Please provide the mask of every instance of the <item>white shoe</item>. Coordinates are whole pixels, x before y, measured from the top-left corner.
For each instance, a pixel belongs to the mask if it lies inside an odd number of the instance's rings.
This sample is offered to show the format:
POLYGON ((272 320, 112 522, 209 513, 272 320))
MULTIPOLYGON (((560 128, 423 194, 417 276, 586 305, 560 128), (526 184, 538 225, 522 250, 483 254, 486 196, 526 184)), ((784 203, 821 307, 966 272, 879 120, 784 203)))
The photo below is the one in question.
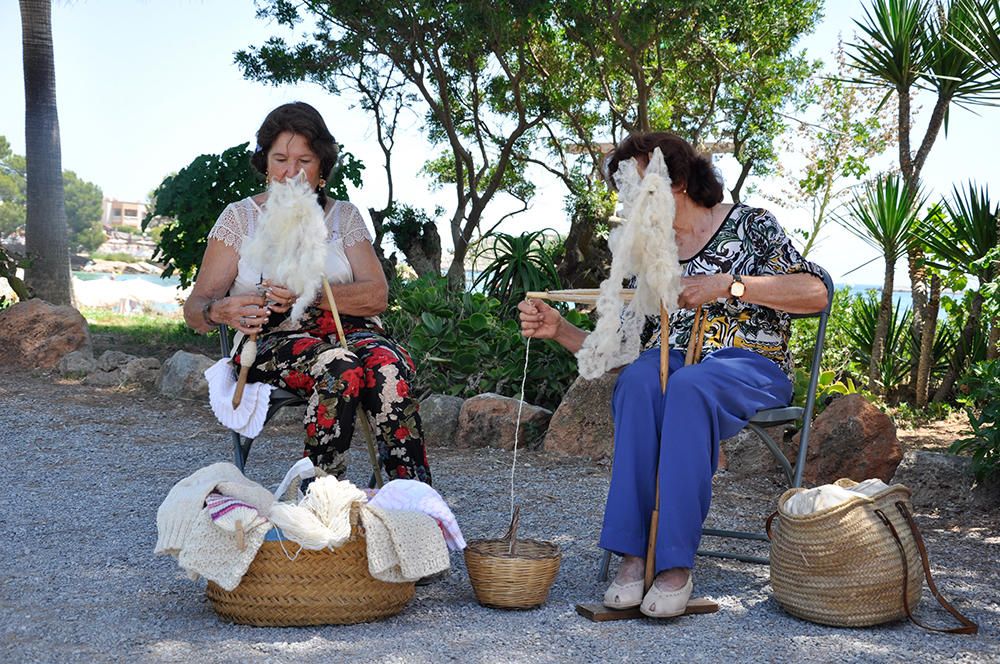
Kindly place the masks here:
POLYGON ((611 584, 605 593, 603 601, 604 606, 615 609, 629 609, 640 605, 643 597, 644 581, 641 579, 636 581, 623 584, 620 584, 616 581, 611 584))
POLYGON ((692 575, 689 574, 686 584, 680 589, 669 591, 660 590, 654 583, 642 600, 639 610, 646 616, 656 618, 665 618, 677 616, 684 614, 693 589, 692 575))

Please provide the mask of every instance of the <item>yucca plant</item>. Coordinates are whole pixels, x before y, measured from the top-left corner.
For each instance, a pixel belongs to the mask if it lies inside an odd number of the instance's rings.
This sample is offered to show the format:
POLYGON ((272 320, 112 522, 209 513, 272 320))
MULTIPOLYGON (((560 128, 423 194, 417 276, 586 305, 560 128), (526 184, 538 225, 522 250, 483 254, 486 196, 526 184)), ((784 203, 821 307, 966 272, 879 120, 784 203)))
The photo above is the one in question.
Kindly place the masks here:
POLYGON ((838 222, 851 232, 882 254, 885 262, 885 269, 881 300, 872 346, 868 371, 869 389, 876 394, 880 393, 879 369, 886 347, 886 337, 889 330, 895 267, 898 260, 905 256, 915 241, 913 231, 917 223, 917 210, 922 206, 924 199, 923 195, 912 189, 897 174, 889 174, 878 178, 867 185, 848 205, 848 214, 838 216, 838 222))
MULTIPOLYGON (((884 387, 883 394, 889 394, 898 388, 907 378, 912 365, 912 357, 910 353, 910 329, 912 322, 912 311, 902 308, 898 301, 890 310, 884 340, 885 351, 874 365, 876 369, 875 383, 884 387)), ((851 325, 846 331, 854 359, 862 365, 873 366, 872 352, 880 320, 881 303, 871 290, 866 294, 855 299, 851 308, 851 325)))
POLYGON ((545 234, 548 228, 515 235, 500 232, 492 233, 482 238, 488 248, 485 253, 491 254, 492 259, 475 280, 474 286, 482 286, 487 294, 501 301, 505 306, 509 306, 530 291, 537 291, 560 287, 560 281, 551 254, 545 244, 545 234))

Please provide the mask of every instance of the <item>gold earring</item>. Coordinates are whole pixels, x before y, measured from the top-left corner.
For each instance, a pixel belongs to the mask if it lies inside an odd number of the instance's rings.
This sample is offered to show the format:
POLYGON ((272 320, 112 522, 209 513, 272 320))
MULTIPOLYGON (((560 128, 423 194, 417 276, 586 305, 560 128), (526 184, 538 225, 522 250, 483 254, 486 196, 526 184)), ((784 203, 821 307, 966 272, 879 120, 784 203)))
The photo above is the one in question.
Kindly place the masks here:
POLYGON ((326 180, 321 178, 319 181, 319 189, 324 189, 327 183, 326 180))

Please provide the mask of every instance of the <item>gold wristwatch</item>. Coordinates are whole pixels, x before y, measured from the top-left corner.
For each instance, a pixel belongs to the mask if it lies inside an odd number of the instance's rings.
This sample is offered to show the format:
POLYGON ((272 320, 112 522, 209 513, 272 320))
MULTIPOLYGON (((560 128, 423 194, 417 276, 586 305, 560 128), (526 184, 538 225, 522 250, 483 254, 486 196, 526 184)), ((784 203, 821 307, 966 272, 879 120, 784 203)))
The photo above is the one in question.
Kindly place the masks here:
POLYGON ((738 300, 745 294, 745 284, 740 275, 734 274, 732 276, 732 281, 729 287, 729 294, 733 300, 738 300))

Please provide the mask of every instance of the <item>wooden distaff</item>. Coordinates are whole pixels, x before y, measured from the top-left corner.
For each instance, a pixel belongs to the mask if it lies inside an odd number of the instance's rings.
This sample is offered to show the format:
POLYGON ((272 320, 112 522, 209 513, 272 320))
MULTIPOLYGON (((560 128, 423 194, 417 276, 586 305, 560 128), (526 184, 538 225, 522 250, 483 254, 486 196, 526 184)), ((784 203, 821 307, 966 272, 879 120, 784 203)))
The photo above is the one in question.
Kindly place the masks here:
MULTIPOLYGON (((660 485, 659 470, 657 470, 655 500, 651 517, 645 564, 644 590, 648 591, 651 587, 655 577, 655 552, 658 527, 660 500, 660 485)), ((665 394, 669 372, 669 339, 670 333, 668 313, 661 303, 660 324, 661 328, 660 345, 660 379, 661 393, 665 394)), ((701 351, 702 326, 704 310, 700 305, 695 311, 690 339, 686 350, 685 366, 699 362, 701 351)))
MULTIPOLYGON (((366 440, 377 489, 382 489, 383 481, 378 461, 373 431, 366 412, 363 407, 359 407, 356 412, 356 416, 360 421, 363 434, 366 440)), ((322 283, 335 325, 340 343, 345 350, 349 350, 339 313, 329 282, 324 275, 322 283)))
MULTIPOLYGON (((566 302, 582 304, 596 304, 598 298, 600 294, 599 289, 565 289, 561 290, 533 291, 525 293, 525 297, 529 299, 537 299, 561 302, 566 302)), ((631 300, 635 293, 635 289, 622 289, 620 292, 623 300, 627 301, 631 300)))

